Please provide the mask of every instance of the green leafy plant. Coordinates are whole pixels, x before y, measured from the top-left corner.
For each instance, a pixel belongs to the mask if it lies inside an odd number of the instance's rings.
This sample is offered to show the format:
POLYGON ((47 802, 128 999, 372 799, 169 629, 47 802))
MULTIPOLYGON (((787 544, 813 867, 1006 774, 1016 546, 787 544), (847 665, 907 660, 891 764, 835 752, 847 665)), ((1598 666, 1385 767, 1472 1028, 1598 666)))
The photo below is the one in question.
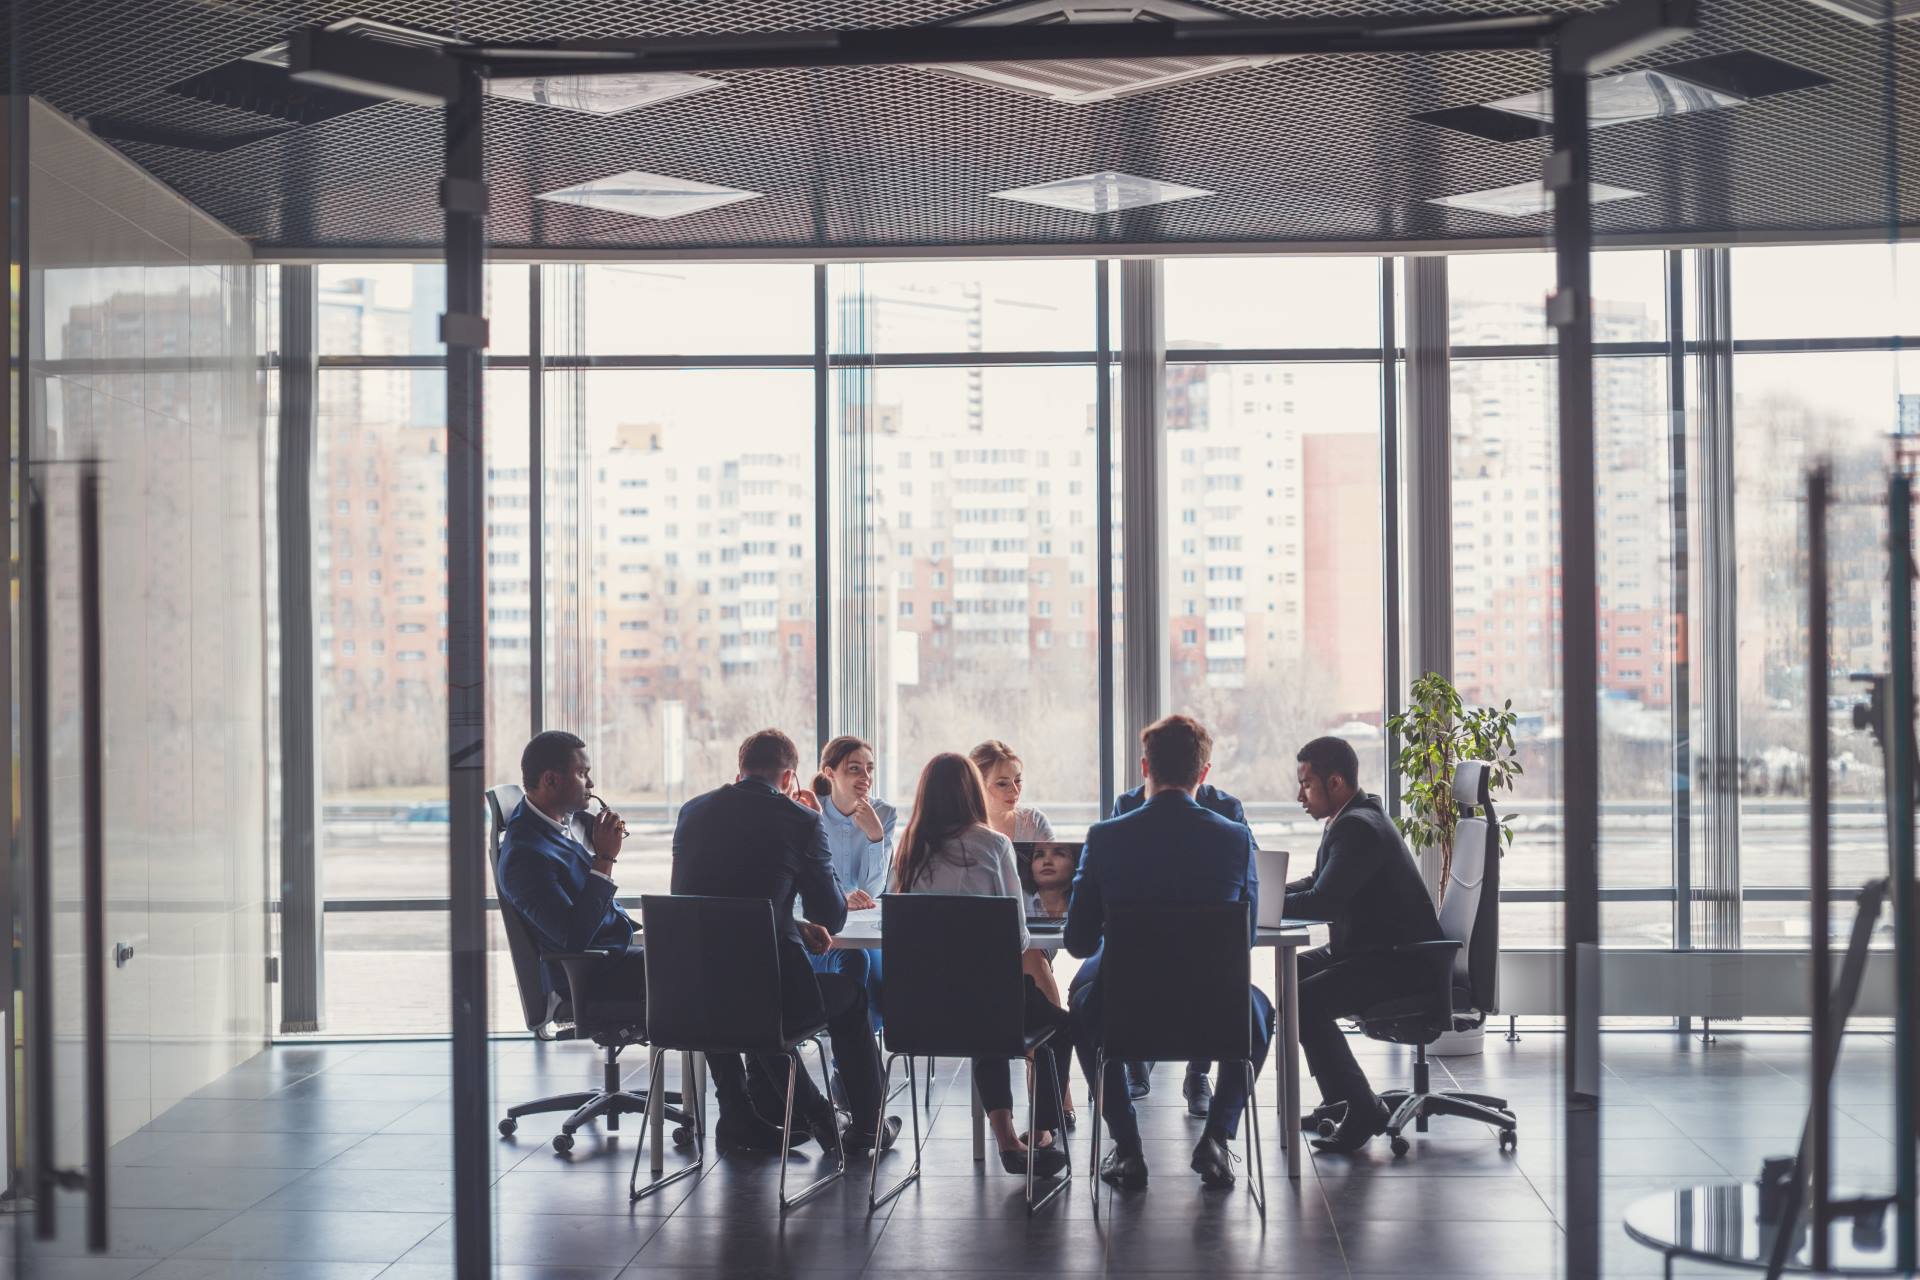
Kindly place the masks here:
MULTIPOLYGON (((1517 719, 1510 700, 1501 707, 1466 708, 1457 689, 1444 677, 1431 671, 1412 684, 1407 707, 1387 719, 1388 728, 1399 736, 1399 752, 1394 765, 1403 781, 1404 815, 1395 822, 1414 851, 1437 847, 1442 852, 1438 895, 1443 900, 1449 877, 1457 816, 1452 796, 1455 767, 1462 760, 1482 760, 1490 763, 1489 790, 1510 790, 1522 770, 1512 732, 1517 719)), ((1500 827, 1502 844, 1511 842, 1512 829, 1502 819, 1500 827)))

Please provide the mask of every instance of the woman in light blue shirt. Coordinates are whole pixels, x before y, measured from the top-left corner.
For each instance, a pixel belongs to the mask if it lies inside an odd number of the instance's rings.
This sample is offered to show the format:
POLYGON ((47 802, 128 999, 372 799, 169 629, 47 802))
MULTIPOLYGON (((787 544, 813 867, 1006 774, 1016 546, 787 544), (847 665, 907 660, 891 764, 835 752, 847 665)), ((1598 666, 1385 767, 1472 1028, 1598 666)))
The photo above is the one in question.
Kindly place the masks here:
MULTIPOLYGON (((856 736, 841 735, 826 743, 812 787, 818 798, 833 865, 851 912, 876 909, 890 877, 897 812, 892 806, 871 796, 876 759, 871 745, 856 736)), ((874 1029, 882 1025, 881 965, 879 951, 836 947, 811 958, 815 971, 843 973, 866 988, 874 1029)), ((833 1092, 836 1104, 842 1095, 836 1064, 833 1092)))

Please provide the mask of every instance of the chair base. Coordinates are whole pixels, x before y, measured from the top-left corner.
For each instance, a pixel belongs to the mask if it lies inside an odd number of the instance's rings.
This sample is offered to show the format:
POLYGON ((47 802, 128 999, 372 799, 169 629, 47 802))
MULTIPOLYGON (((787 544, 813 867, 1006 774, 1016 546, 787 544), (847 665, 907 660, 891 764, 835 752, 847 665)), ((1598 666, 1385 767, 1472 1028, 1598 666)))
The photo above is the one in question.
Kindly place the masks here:
POLYGON ((1410 1122, 1417 1132, 1426 1132, 1430 1117, 1452 1116, 1475 1120, 1495 1126, 1499 1131, 1500 1148, 1507 1150, 1517 1147, 1517 1118, 1503 1099, 1489 1095, 1452 1091, 1392 1090, 1378 1095, 1389 1109, 1390 1119, 1385 1131, 1395 1156, 1405 1155, 1410 1147, 1402 1132, 1410 1122))
MULTIPOLYGON (((618 1062, 619 1048, 608 1048, 605 1052, 602 1087, 596 1090, 579 1091, 537 1099, 509 1107, 496 1128, 503 1138, 516 1134, 519 1119, 523 1116, 570 1112, 553 1141, 554 1150, 565 1155, 575 1144, 575 1134, 582 1126, 603 1118, 608 1131, 617 1131, 621 1115, 645 1115, 648 1105, 648 1094, 623 1089, 618 1062)), ((669 1105, 666 1115, 681 1127, 676 1130, 676 1142, 696 1125, 688 1113, 671 1105, 682 1101, 681 1094, 669 1093, 664 1097, 669 1105)))

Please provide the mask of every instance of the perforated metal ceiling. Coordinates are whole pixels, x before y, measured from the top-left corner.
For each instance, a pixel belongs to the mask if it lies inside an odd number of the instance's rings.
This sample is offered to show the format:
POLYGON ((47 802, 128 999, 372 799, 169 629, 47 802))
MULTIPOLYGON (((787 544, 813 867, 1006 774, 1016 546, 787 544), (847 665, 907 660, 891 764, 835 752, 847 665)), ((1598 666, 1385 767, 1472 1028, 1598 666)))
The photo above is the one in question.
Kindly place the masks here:
MULTIPOLYGON (((1101 105, 1058 106, 906 67, 729 73, 729 87, 618 116, 594 117, 508 100, 489 100, 493 241, 512 248, 775 249, 1177 242, 1303 242, 1462 239, 1541 234, 1546 218, 1515 220, 1428 205, 1426 199, 1538 179, 1547 143, 1536 138, 1497 142, 1412 119, 1416 114, 1492 100, 1544 87, 1545 60, 1532 54, 1308 57, 1101 105), (632 169, 764 192, 763 198, 663 223, 535 201, 535 194, 632 169), (992 200, 988 193, 1108 168, 1205 188, 1216 195, 1102 218, 992 200)), ((543 0, 354 0, 209 3, 202 0, 19 0, 29 88, 72 116, 111 119, 127 154, 263 248, 433 246, 441 233, 433 186, 440 170, 438 110, 380 102, 305 124, 170 93, 168 87, 283 39, 294 26, 360 15, 490 41, 917 25, 976 11, 973 0, 543 0)), ((1832 84, 1758 100, 1731 110, 1621 125, 1595 132, 1595 179, 1648 195, 1595 208, 1599 231, 1688 237, 1734 231, 1782 235, 1920 224, 1920 183, 1892 182, 1895 156, 1920 175, 1920 81, 1912 49, 1920 23, 1870 29, 1802 0, 1702 0, 1702 30, 1644 66, 1746 48, 1828 76, 1832 84)), ((1599 8, 1586 0, 1243 0, 1217 6, 1258 18, 1599 8)))

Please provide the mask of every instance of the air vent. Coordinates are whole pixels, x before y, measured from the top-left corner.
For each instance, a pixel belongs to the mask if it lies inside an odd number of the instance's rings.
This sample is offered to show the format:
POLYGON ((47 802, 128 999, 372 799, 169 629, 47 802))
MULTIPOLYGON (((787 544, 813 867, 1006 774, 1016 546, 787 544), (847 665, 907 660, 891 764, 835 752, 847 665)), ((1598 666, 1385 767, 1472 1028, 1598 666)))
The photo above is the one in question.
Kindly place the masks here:
MULTIPOLYGON (((377 40, 391 44, 427 48, 459 44, 459 40, 421 30, 361 17, 351 17, 329 24, 325 29, 329 32, 377 40)), ((284 40, 249 56, 246 60, 283 68, 288 65, 288 46, 284 40)))
POLYGON ((1809 0, 1812 4, 1869 25, 1881 25, 1894 21, 1909 20, 1920 16, 1920 0, 1809 0))
MULTIPOLYGON (((1098 103, 1241 69, 1262 66, 1287 60, 1285 55, 1268 56, 1114 59, 1061 62, 944 64, 923 69, 1067 105, 1098 103)), ((1072 3, 1067 0, 1026 0, 955 20, 954 26, 1040 25, 1220 20, 1226 14, 1185 0, 1149 0, 1131 4, 1072 3)))

